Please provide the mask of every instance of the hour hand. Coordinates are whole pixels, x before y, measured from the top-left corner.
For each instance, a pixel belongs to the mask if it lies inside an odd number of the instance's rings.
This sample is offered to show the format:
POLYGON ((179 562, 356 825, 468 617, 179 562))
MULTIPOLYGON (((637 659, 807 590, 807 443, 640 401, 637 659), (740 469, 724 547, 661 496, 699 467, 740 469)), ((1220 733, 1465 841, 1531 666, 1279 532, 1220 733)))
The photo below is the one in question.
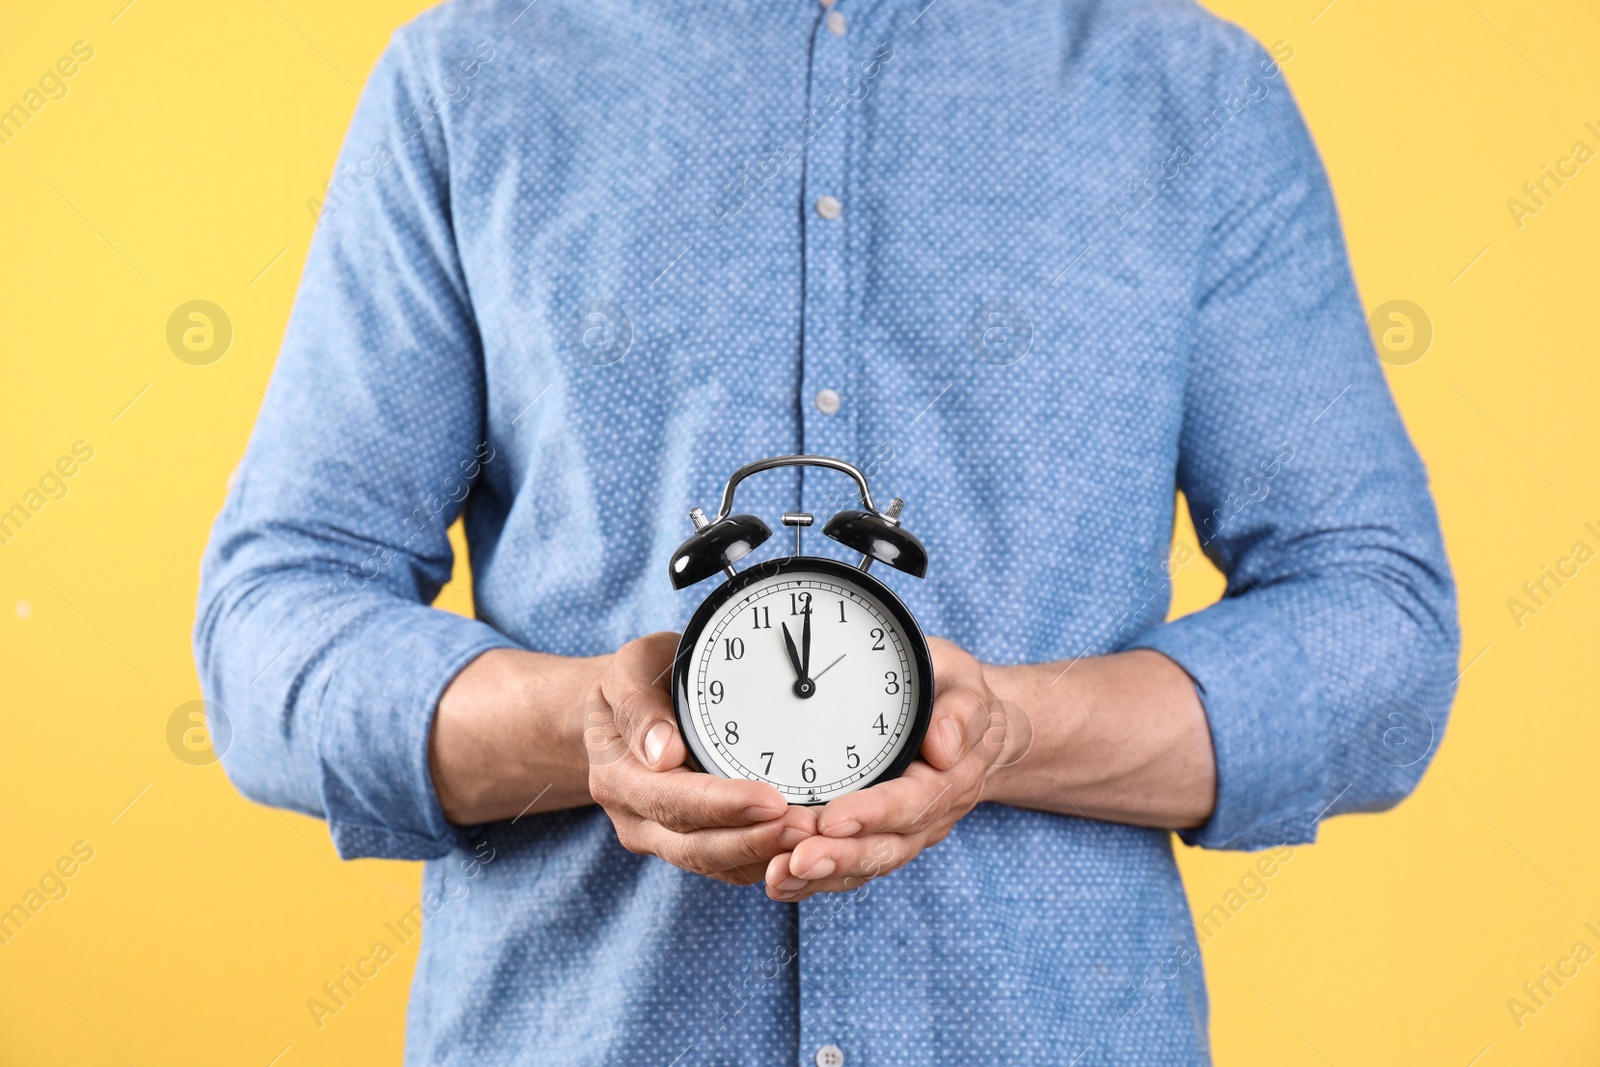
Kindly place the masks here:
POLYGON ((786 623, 781 623, 788 656, 797 678, 792 689, 798 697, 808 698, 815 693, 815 683, 807 676, 800 654, 788 629, 786 623))

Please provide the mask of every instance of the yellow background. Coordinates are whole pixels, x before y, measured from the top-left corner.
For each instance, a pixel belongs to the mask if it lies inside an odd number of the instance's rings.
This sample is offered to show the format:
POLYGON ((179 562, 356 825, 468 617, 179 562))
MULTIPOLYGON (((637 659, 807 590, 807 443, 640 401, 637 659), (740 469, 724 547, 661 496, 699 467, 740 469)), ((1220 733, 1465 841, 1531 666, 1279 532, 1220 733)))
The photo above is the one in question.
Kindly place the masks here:
MULTIPOLYGON (((167 720, 199 691, 188 648, 199 555, 262 398, 313 228, 306 201, 322 188, 362 81, 393 28, 424 6, 416 0, 7 3, 0 40, 0 107, 17 100, 79 39, 96 54, 0 153, 0 344, 0 510, 11 506, 80 439, 95 455, 0 553, 0 811, 0 910, 19 900, 78 840, 95 855, 0 953, 0 1063, 322 1065, 398 1062, 414 943, 319 1032, 304 1003, 417 898, 417 865, 337 861, 320 823, 247 804, 216 766, 188 766, 168 750, 167 720), (196 297, 222 305, 235 328, 230 351, 209 367, 180 363, 165 343, 168 315, 196 297)), ((1590 564, 1519 628, 1506 602, 1581 539, 1600 550, 1600 479, 1596 473, 1596 247, 1600 240, 1600 162, 1592 162, 1518 229, 1505 202, 1582 139, 1598 150, 1600 9, 1578 0, 1522 5, 1506 0, 1216 0, 1216 11, 1295 51, 1285 68, 1333 174, 1367 308, 1400 298, 1424 308, 1436 335, 1425 357, 1387 372, 1432 475, 1461 589, 1465 671, 1453 724, 1419 792, 1393 814, 1335 820, 1206 945, 1219 1064, 1593 1064, 1600 1055, 1600 963, 1590 963, 1519 1029, 1505 1002, 1581 938, 1600 951, 1600 877, 1596 635, 1600 630, 1600 564, 1590 564)), ((1196 911, 1210 908, 1251 869, 1252 856, 1187 852, 1180 858, 1196 911)), ((1181 569, 1177 610, 1193 610, 1219 593, 1219 578, 1198 558, 1181 569)), ((440 603, 461 610, 467 594, 453 587, 440 603)))

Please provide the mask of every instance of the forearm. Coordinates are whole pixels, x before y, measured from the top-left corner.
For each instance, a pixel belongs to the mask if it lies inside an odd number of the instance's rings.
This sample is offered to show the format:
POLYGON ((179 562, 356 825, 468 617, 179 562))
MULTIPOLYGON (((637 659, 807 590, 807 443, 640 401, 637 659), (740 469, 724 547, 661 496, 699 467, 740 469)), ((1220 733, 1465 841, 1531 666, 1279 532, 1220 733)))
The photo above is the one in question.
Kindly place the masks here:
POLYGON ((589 765, 582 735, 586 727, 585 705, 611 656, 579 658, 499 648, 476 658, 451 682, 440 699, 429 747, 429 766, 445 817, 457 825, 470 825, 590 804, 589 765))
POLYGON ((986 786, 983 799, 1020 807, 1118 822, 1175 829, 1199 826, 1210 816, 1216 800, 1216 765, 1206 716, 1190 677, 1167 657, 1153 651, 1138 650, 1062 663, 983 668, 987 684, 999 700, 1023 710, 1007 716, 1005 745, 986 786))

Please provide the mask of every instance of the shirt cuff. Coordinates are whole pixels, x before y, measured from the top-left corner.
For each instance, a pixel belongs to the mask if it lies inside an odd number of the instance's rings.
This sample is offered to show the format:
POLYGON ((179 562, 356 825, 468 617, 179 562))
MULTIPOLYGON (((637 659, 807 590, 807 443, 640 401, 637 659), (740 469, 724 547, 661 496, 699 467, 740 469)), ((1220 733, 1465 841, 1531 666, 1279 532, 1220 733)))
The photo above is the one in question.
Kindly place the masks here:
POLYGON ((1308 650, 1293 631, 1292 624, 1256 594, 1224 600, 1203 611, 1152 628, 1127 647, 1155 650, 1177 663, 1193 679, 1208 720, 1217 766, 1217 804, 1207 824, 1179 834, 1187 844, 1220 849, 1250 850, 1314 841, 1329 763, 1328 739, 1319 716, 1317 676, 1308 650))
POLYGON ((343 859, 366 857, 423 860, 445 856, 457 843, 456 829, 446 820, 435 790, 428 762, 431 729, 441 694, 458 673, 480 654, 495 648, 517 647, 488 625, 435 609, 409 605, 399 610, 378 612, 369 618, 337 666, 323 698, 316 745, 324 810, 335 847, 343 859))

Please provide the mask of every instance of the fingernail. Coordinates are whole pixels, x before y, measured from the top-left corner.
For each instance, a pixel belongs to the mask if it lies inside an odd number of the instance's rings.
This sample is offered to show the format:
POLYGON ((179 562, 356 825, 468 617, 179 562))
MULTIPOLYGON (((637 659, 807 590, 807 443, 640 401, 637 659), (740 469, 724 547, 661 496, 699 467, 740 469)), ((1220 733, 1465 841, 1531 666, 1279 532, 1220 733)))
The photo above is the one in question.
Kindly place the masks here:
POLYGON ((855 836, 862 828, 856 820, 849 819, 833 824, 822 830, 825 836, 838 838, 855 836))
POLYGON ((778 889, 783 892, 794 892, 806 887, 807 883, 806 879, 792 876, 779 884, 778 889))
POLYGON ((837 867, 834 860, 825 857, 808 870, 804 876, 807 881, 823 879, 829 877, 837 867))
POLYGON ((783 814, 786 808, 776 808, 765 805, 753 805, 744 809, 742 814, 746 820, 754 822, 767 821, 778 817, 783 814))
POLYGON ((788 827, 781 831, 779 838, 779 846, 786 850, 791 850, 810 836, 806 831, 795 827, 788 827))
POLYGON ((953 718, 947 718, 941 725, 940 729, 943 740, 942 745, 952 758, 958 758, 964 737, 964 733, 959 723, 953 718))
POLYGON ((672 725, 664 720, 654 725, 648 732, 645 739, 645 750, 647 761, 652 765, 658 764, 671 736, 672 732, 672 725))

